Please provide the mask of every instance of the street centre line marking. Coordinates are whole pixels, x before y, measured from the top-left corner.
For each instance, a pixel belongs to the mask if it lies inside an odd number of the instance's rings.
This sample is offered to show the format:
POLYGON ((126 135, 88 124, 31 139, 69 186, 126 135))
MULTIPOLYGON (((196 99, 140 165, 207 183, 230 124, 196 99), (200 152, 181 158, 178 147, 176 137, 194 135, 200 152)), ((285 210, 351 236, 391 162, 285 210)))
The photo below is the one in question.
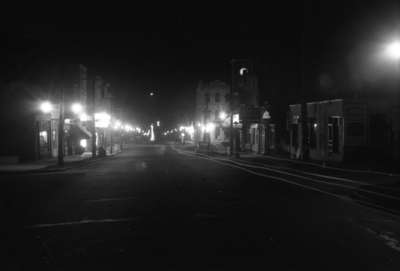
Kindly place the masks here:
POLYGON ((93 224, 113 223, 128 222, 138 220, 138 218, 122 218, 118 219, 86 219, 78 221, 61 222, 57 223, 39 224, 37 224, 24 227, 26 228, 49 228, 63 226, 72 226, 76 225, 93 224))

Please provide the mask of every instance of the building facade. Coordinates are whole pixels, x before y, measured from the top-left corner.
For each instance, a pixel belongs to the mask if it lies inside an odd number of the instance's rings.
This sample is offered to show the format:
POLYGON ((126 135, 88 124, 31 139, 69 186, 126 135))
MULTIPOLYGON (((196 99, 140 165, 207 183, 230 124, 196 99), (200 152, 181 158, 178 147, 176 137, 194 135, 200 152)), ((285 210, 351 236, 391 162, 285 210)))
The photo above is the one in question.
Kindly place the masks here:
POLYGON ((230 120, 228 112, 229 112, 229 97, 230 89, 229 85, 221 81, 217 80, 206 83, 199 82, 196 92, 195 126, 195 142, 205 142, 211 144, 216 144, 228 141, 230 120))

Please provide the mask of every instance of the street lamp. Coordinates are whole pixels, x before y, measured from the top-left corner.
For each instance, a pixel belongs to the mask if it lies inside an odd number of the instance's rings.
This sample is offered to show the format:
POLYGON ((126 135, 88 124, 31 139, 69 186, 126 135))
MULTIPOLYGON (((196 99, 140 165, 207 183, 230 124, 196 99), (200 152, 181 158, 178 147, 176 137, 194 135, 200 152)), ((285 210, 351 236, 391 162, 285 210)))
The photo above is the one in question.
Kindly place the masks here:
POLYGON ((83 106, 79 103, 75 103, 71 105, 71 111, 75 114, 80 114, 83 110, 83 106))
POLYGON ((227 113, 223 111, 222 110, 219 114, 220 121, 221 120, 225 120, 227 117, 227 113))
MULTIPOLYGON (((385 52, 386 58, 387 56, 390 60, 398 62, 397 63, 397 68, 400 72, 400 40, 394 40, 386 46, 385 52)), ((398 125, 394 127, 395 138, 394 139, 394 155, 396 159, 399 159, 400 153, 400 147, 399 149, 400 141, 400 129, 398 125)), ((394 116, 398 116, 398 112, 400 107, 400 90, 397 95, 398 95, 397 113, 394 114, 394 116)), ((398 119, 394 118, 394 123, 399 123, 398 119)))
POLYGON ((41 103, 39 107, 42 112, 46 114, 51 112, 53 110, 53 106, 49 101, 45 101, 41 103))
POLYGON ((389 43, 386 48, 385 52, 387 57, 388 57, 393 60, 400 60, 400 41, 394 41, 390 43, 389 43))

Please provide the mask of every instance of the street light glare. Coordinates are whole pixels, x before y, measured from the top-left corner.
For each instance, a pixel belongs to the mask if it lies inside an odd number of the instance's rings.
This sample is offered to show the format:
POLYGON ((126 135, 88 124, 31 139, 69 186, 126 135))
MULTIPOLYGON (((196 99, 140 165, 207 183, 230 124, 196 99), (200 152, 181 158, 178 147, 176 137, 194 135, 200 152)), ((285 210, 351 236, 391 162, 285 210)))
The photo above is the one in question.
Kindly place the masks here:
POLYGON ((222 120, 226 119, 227 115, 224 111, 222 111, 219 113, 219 117, 221 121, 222 120))
POLYGON ((387 46, 386 51, 387 56, 391 58, 391 59, 400 60, 400 41, 396 41, 391 43, 387 46))
POLYGON ((71 110, 74 114, 78 114, 82 112, 83 110, 83 106, 79 103, 75 103, 71 105, 71 110))
POLYGON ((53 106, 52 105, 49 101, 44 101, 46 102, 42 102, 40 105, 40 110, 44 113, 49 113, 53 110, 53 106))

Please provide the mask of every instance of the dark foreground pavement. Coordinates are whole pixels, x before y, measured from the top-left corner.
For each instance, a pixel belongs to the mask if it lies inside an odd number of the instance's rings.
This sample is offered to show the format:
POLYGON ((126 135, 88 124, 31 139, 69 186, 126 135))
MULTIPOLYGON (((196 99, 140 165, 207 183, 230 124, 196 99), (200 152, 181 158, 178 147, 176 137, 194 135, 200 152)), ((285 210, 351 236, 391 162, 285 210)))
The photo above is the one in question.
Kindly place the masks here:
POLYGON ((285 270, 400 270, 400 246, 397 240, 399 225, 396 219, 367 208, 336 199, 320 193, 277 181, 256 176, 246 172, 209 161, 179 154, 166 146, 136 146, 116 156, 93 163, 84 167, 62 172, 1 176, 0 189, 2 220, 0 270, 96 270, 125 269, 147 270, 158 268, 165 270, 253 270, 258 269, 285 270))

